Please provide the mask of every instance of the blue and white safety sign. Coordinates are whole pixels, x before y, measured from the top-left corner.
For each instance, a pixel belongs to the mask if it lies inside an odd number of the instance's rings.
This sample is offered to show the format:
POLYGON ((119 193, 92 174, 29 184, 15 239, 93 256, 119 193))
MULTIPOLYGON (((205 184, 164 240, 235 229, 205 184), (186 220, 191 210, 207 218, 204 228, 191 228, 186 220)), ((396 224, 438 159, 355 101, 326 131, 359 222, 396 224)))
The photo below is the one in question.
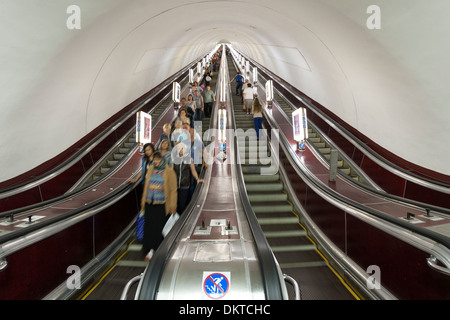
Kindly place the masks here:
POLYGON ((220 299, 224 297, 229 290, 230 286, 230 272, 203 272, 203 290, 207 298, 214 299, 220 299))

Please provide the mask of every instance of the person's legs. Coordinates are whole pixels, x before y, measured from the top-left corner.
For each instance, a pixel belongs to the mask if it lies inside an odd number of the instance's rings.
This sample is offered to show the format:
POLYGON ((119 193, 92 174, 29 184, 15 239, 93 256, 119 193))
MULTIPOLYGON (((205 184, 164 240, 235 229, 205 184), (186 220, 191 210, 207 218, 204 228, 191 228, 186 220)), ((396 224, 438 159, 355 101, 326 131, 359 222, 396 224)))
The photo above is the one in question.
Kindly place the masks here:
POLYGON ((189 194, 190 191, 189 188, 185 188, 187 189, 178 189, 178 196, 177 200, 178 202, 177 211, 180 216, 184 211, 187 206, 188 202, 189 194))
POLYGON ((202 112, 201 108, 197 108, 195 111, 195 113, 194 117, 195 121, 202 121, 202 112))
POLYGON ((205 117, 208 118, 210 117, 211 113, 211 107, 212 103, 210 102, 206 103, 205 102, 205 107, 204 109, 205 113, 205 117))
POLYGON ((152 206, 148 204, 145 205, 144 222, 144 233, 142 243, 142 251, 145 256, 150 250, 151 249, 150 244, 150 238, 151 218, 151 208, 152 206))
POLYGON ((262 130, 262 117, 257 117, 253 119, 255 120, 254 121, 256 133, 257 139, 259 139, 260 130, 262 130))
POLYGON ((240 83, 237 83, 236 92, 236 93, 238 96, 242 96, 242 85, 244 84, 240 83))
POLYGON ((152 249, 156 251, 160 244, 163 240, 162 231, 167 220, 165 212, 165 204, 148 205, 147 203, 145 211, 144 237, 143 244, 143 251, 145 255, 152 249))
POLYGON ((245 99, 244 102, 245 100, 245 105, 247 114, 250 114, 252 106, 253 100, 251 99, 245 99))

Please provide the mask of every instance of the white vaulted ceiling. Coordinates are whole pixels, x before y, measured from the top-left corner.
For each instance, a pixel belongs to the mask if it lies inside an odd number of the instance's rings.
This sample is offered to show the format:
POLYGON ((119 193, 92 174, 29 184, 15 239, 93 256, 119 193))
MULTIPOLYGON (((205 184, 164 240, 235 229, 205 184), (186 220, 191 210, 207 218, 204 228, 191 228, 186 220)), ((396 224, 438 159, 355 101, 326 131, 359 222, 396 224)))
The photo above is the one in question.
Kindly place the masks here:
POLYGON ((4 0, 0 3, 1 63, 0 124, 1 167, 0 182, 27 171, 61 153, 122 108, 191 62, 212 50, 218 42, 227 40, 239 51, 265 66, 326 107, 350 125, 380 145, 401 157, 418 165, 445 174, 450 174, 447 162, 450 152, 446 145, 450 138, 449 78, 450 73, 448 60, 450 24, 446 16, 450 9, 450 2, 446 0, 423 1, 419 0, 244 0, 240 1, 146 0, 21 0, 4 0), (370 16, 366 11, 371 4, 381 8, 381 30, 370 30, 365 23, 370 16), (81 30, 68 30, 66 23, 70 15, 66 11, 70 5, 80 6, 81 30))

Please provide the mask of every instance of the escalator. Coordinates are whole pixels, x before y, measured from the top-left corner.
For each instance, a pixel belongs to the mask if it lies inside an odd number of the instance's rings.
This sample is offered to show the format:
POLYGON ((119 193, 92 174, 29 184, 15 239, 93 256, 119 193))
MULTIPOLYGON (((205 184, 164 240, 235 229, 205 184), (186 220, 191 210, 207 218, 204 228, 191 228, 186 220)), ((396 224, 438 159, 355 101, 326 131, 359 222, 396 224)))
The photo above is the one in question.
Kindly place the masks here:
MULTIPOLYGON (((239 151, 245 184, 249 200, 267 239, 283 272, 290 275, 298 282, 302 299, 311 300, 325 300, 329 299, 350 300, 359 299, 336 275, 308 235, 307 231, 299 224, 299 217, 289 199, 289 195, 283 183, 279 172, 271 175, 261 174, 261 169, 271 165, 260 156, 270 156, 270 145, 265 139, 265 135, 261 135, 260 139, 256 144, 256 134, 254 130, 253 115, 248 115, 242 109, 242 98, 235 95, 234 87, 232 99, 236 123, 236 129, 243 129, 250 141, 243 141, 239 145, 239 151)), ((236 68, 231 57, 228 57, 229 74, 233 77, 236 73, 236 68)), ((291 299, 294 293, 290 290, 291 299)))
MULTIPOLYGON (((144 272, 149 263, 144 260, 145 256, 142 252, 142 245, 135 239, 134 234, 131 234, 129 240, 123 247, 121 251, 110 263, 108 269, 101 273, 84 289, 83 293, 75 298, 81 300, 117 300, 122 299, 133 300, 138 286, 134 285, 130 286, 127 296, 122 298, 123 289, 132 278, 138 276, 144 272)), ((155 110, 158 111, 157 118, 167 109, 171 107, 172 100, 168 99, 155 110)), ((202 116, 202 132, 198 132, 203 138, 203 134, 210 126, 210 118, 202 116)), ((213 76, 210 85, 214 92, 217 82, 217 76, 213 76)), ((154 142, 160 137, 154 137, 154 142)), ((197 172, 202 170, 200 165, 197 172)), ((185 89, 183 92, 187 92, 185 89)))
MULTIPOLYGON (((265 109, 263 122, 266 128, 279 130, 275 137, 279 139, 280 176, 289 199, 298 213, 302 224, 323 255, 344 280, 365 298, 374 299, 441 299, 448 296, 444 283, 448 283, 448 270, 450 262, 448 233, 439 225, 445 225, 447 217, 444 209, 414 201, 407 201, 396 196, 363 188, 362 184, 342 175, 338 175, 336 181, 329 181, 329 169, 311 145, 304 151, 297 150, 292 128, 292 122, 277 100, 271 109, 265 109), (367 274, 373 264, 384 270, 382 283, 377 290, 369 290, 367 274), (406 275, 402 266, 407 264, 417 266, 411 274, 406 275), (393 261, 399 261, 396 267, 392 267, 393 261), (413 218, 418 215, 422 219, 413 218)), ((342 143, 346 137, 351 141, 358 140, 327 118, 294 88, 262 66, 256 64, 259 70, 263 70, 264 77, 276 79, 282 97, 287 97, 288 103, 308 107, 308 121, 313 120, 321 130, 334 138, 348 155, 349 144, 342 143)), ((264 86, 258 85, 258 93, 261 98, 265 96, 264 86)), ((239 53, 231 51, 237 62, 241 60, 239 53)), ((430 192, 439 187, 430 185, 430 192)), ((236 66, 242 70, 244 66, 236 66)))

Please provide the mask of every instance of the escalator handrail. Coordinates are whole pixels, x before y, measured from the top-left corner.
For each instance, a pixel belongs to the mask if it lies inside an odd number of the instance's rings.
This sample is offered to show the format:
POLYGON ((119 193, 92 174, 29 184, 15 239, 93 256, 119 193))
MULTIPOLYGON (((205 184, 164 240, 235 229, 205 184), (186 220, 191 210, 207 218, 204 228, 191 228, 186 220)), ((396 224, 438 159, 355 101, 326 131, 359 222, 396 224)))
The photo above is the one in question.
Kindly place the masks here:
POLYGON ((42 221, 32 224, 28 227, 5 234, 0 237, 0 259, 4 258, 13 253, 31 244, 46 238, 68 227, 74 223, 67 221, 79 215, 81 221, 112 205, 121 199, 134 189, 139 183, 139 181, 133 184, 126 182, 108 194, 89 203, 84 206, 42 221), (87 216, 81 217, 84 213, 87 216), (68 222, 68 224, 64 224, 64 222, 68 222))
POLYGON ((330 116, 311 103, 306 99, 287 89, 284 83, 285 81, 252 59, 247 57, 245 54, 244 57, 273 78, 277 80, 277 84, 285 88, 294 96, 327 123, 335 130, 341 134, 351 143, 366 155, 385 169, 407 180, 431 189, 445 193, 450 194, 450 184, 445 182, 418 175, 405 169, 383 157, 365 144, 362 140, 357 137, 347 129, 345 128, 330 116))

